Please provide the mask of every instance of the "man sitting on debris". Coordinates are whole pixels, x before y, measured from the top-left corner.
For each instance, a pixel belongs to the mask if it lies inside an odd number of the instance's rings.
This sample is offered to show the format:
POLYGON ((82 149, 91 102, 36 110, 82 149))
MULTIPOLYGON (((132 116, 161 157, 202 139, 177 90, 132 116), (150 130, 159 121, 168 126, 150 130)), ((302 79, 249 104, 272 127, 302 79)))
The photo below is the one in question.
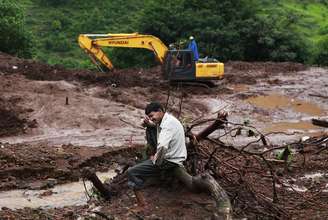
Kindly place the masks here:
POLYGON ((146 206, 145 200, 140 190, 142 189, 145 180, 150 177, 160 176, 161 172, 173 169, 178 166, 183 166, 183 161, 185 161, 187 157, 184 128, 177 118, 170 114, 164 111, 163 106, 157 102, 152 102, 146 106, 145 113, 144 125, 149 126, 156 126, 157 130, 157 146, 156 153, 148 159, 128 169, 127 173, 128 175, 128 185, 133 188, 137 199, 138 205, 142 207, 146 206))

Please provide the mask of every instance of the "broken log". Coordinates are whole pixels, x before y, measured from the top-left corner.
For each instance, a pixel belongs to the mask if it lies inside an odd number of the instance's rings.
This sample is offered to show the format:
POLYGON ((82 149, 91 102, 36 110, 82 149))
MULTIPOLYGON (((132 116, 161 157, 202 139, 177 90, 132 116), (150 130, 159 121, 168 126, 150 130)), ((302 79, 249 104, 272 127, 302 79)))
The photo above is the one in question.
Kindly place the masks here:
MULTIPOLYGON (((191 176, 184 167, 177 167, 174 171, 174 176, 179 180, 191 191, 206 192, 210 194, 216 203, 218 210, 217 214, 227 220, 232 218, 232 208, 230 200, 227 194, 223 188, 219 184, 210 174, 206 173, 202 173, 195 176, 191 176)), ((224 128, 224 124, 226 123, 227 119, 227 112, 219 112, 216 120, 210 125, 196 135, 194 135, 196 140, 191 140, 188 144, 187 148, 191 148, 193 149, 197 148, 196 143, 204 139, 216 130, 220 128, 224 128)))
POLYGON ((216 130, 220 128, 224 128, 224 124, 226 121, 227 113, 224 112, 224 113, 219 112, 218 115, 217 119, 210 125, 206 128, 200 132, 196 135, 195 136, 197 140, 198 141, 199 141, 206 138, 206 137, 212 133, 216 130))
POLYGON ((210 194, 216 203, 218 210, 218 214, 226 219, 232 219, 232 209, 230 201, 228 196, 224 189, 220 186, 217 182, 210 174, 206 173, 201 174, 196 176, 192 176, 188 174, 184 167, 178 167, 174 169, 174 176, 184 184, 190 191, 197 192, 206 192, 210 194))
POLYGON ((82 176, 87 179, 91 182, 92 182, 93 186, 97 189, 103 198, 109 201, 111 199, 112 195, 111 191, 102 183, 95 173, 95 172, 90 169, 90 168, 87 167, 82 170, 82 176))
POLYGON ((324 127, 328 127, 328 121, 324 120, 314 119, 312 119, 312 124, 317 126, 324 127))

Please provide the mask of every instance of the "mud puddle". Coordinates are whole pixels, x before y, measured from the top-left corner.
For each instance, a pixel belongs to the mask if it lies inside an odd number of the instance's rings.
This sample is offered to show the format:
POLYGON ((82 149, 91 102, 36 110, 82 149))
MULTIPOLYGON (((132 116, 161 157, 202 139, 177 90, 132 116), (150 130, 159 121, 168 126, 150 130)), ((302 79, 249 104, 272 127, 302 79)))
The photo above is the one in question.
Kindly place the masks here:
POLYGON ((300 121, 298 122, 279 122, 270 124, 266 129, 265 127, 265 132, 300 132, 307 131, 310 133, 316 132, 318 128, 318 127, 313 125, 311 122, 307 121, 300 121))
MULTIPOLYGON (((81 179, 80 181, 66 184, 58 185, 51 189, 47 190, 14 190, 2 192, 0 194, 0 208, 5 207, 12 209, 21 209, 25 207, 34 208, 59 208, 67 206, 74 206, 83 205, 87 204, 88 198, 86 193, 85 188, 86 187, 89 193, 92 187, 91 182, 85 181, 85 187, 83 182, 81 179)), ((113 178, 116 174, 113 168, 107 172, 102 172, 97 173, 98 178, 103 181, 109 178, 113 178)))
POLYGON ((249 90, 249 86, 244 84, 232 84, 234 85, 230 85, 232 86, 228 88, 230 88, 235 92, 244 92, 249 90))
POLYGON ((314 116, 319 116, 323 115, 325 111, 319 107, 315 104, 288 97, 277 94, 270 94, 270 95, 251 97, 247 99, 248 102, 258 107, 269 109, 284 108, 291 108, 294 112, 303 113, 314 116))

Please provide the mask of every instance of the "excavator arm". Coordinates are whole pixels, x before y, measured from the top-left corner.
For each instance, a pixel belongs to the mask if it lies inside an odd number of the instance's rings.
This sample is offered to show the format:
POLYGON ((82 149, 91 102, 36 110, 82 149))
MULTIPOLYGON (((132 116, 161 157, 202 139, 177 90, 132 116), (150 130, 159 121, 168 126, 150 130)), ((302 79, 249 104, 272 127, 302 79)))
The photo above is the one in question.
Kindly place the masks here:
POLYGON ((97 60, 104 64, 107 68, 111 70, 114 68, 112 63, 102 49, 102 47, 116 47, 139 48, 149 49, 147 50, 153 51, 160 63, 163 64, 165 56, 168 50, 167 46, 159 39, 151 35, 144 35, 136 33, 128 34, 112 34, 83 34, 79 35, 78 41, 80 46, 90 57, 93 62, 98 66, 97 60))

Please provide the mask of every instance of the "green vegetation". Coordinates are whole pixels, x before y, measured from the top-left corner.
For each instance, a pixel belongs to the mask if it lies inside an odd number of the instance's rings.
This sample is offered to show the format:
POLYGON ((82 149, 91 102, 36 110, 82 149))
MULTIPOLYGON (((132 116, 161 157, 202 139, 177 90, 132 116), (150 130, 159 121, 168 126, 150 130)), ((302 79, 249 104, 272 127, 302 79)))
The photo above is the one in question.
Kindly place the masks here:
POLYGON ((1 51, 12 54, 22 57, 28 58, 32 57, 33 49, 32 39, 32 35, 25 29, 23 11, 21 7, 13 1, 7 0, 0 0, 0 50, 1 51))
POLYGON ((311 64, 327 65, 327 56, 319 61, 318 54, 327 54, 322 46, 323 42, 327 40, 328 34, 328 0, 306 0, 308 1, 300 0, 281 0, 274 4, 267 4, 267 10, 270 10, 279 15, 277 20, 280 20, 280 25, 288 25, 292 33, 301 37, 303 43, 303 47, 308 51, 308 53, 304 61, 311 64))
POLYGON ((317 45, 318 45, 316 50, 314 51, 313 62, 321 65, 328 66, 328 36, 326 36, 326 37, 320 40, 317 45))
MULTIPOLYGON (((33 56, 33 58, 51 64, 61 64, 69 68, 95 68, 84 52, 78 47, 77 38, 80 33, 128 33, 135 32, 152 34, 158 37, 167 44, 184 40, 190 35, 195 36, 199 47, 200 55, 215 57, 222 61, 233 60, 260 61, 294 61, 312 64, 327 65, 328 61, 328 0, 225 0, 221 1, 213 0, 206 1, 194 0, 105 0, 22 0, 14 2, 7 0, 0 0, 1 13, 0 26, 2 44, 0 50, 9 53, 26 57, 33 56), (25 11, 25 21, 23 14, 25 11)), ((106 48, 106 52, 116 66, 122 68, 134 66, 149 66, 154 64, 153 54, 148 51, 135 49, 106 48)))

